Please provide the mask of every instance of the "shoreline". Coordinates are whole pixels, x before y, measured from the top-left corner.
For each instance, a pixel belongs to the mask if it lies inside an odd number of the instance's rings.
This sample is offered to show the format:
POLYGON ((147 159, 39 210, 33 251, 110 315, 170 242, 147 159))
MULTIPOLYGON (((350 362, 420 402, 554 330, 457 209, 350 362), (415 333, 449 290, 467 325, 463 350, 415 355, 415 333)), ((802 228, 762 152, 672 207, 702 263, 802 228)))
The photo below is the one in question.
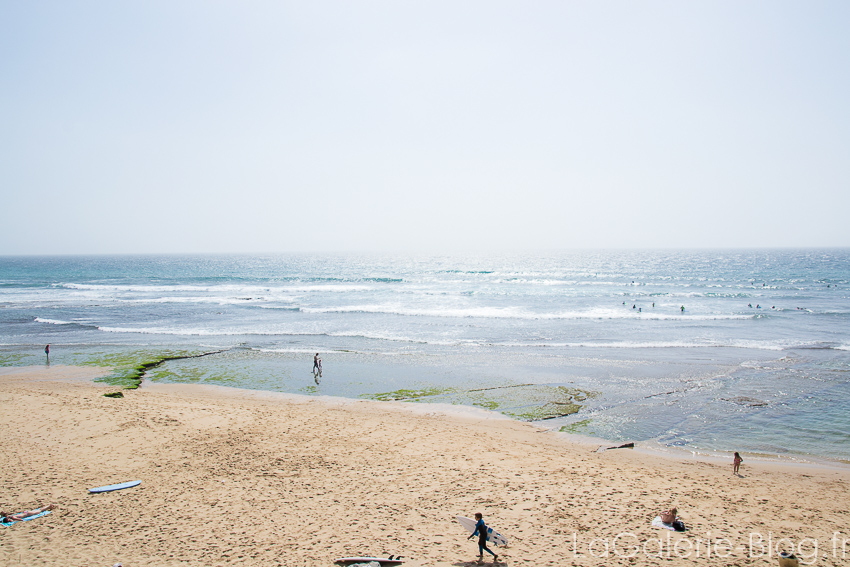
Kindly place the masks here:
POLYGON ((740 477, 731 476, 730 464, 664 459, 638 451, 597 451, 535 426, 473 408, 456 413, 454 407, 305 396, 207 385, 161 384, 125 392, 123 399, 102 396, 116 387, 90 381, 102 368, 57 366, 0 370, 0 432, 3 436, 0 482, 3 508, 31 508, 44 501, 58 504, 53 514, 4 529, 0 545, 0 564, 123 564, 127 567, 176 566, 186 564, 259 566, 274 565, 330 566, 337 557, 360 555, 405 555, 405 567, 474 567, 477 548, 453 517, 481 511, 490 525, 512 540, 508 548, 498 550, 501 565, 578 565, 658 563, 653 546, 664 546, 665 562, 674 566, 705 563, 693 545, 720 538, 730 543, 728 565, 753 566, 753 537, 783 539, 807 554, 814 540, 820 543, 817 565, 842 566, 850 555, 850 470, 782 467, 746 460, 740 477), (677 534, 649 526, 653 516, 674 505, 690 531, 677 534), (602 546, 624 544, 624 536, 643 546, 639 559, 610 554, 607 561, 600 558, 602 546), (100 495, 89 495, 86 488, 140 479, 139 487, 100 495), (846 541, 845 555, 833 555, 829 542, 836 532, 846 541), (688 544, 689 556, 678 554, 688 544))
MULTIPOLYGON (((175 356, 227 349, 203 362, 183 360, 163 365, 145 378, 216 384, 272 391, 379 399, 421 393, 420 400, 491 408, 517 419, 541 420, 542 427, 561 428, 573 434, 627 442, 639 439, 645 447, 667 453, 684 443, 685 457, 693 453, 722 456, 727 449, 770 461, 850 463, 846 437, 841 435, 841 381, 836 370, 831 380, 840 395, 822 400, 816 392, 811 400, 806 393, 818 380, 803 378, 789 387, 794 403, 784 400, 785 394, 767 394, 758 381, 749 383, 749 368, 770 368, 763 375, 787 367, 785 352, 780 359, 769 352, 767 362, 734 352, 729 360, 715 360, 710 352, 690 351, 658 358, 652 349, 634 357, 627 353, 597 360, 594 353, 574 353, 566 357, 535 354, 517 361, 504 352, 484 354, 477 350, 447 360, 432 353, 412 356, 393 353, 354 355, 347 351, 328 351, 326 362, 334 369, 319 386, 306 371, 310 362, 293 355, 269 355, 262 347, 247 347, 154 345, 146 348, 95 344, 63 349, 56 363, 116 366, 115 381, 134 380, 138 367, 175 356), (633 392, 631 385, 652 383, 648 397, 641 391, 633 392), (825 410, 815 415, 805 408, 823 401, 825 410), (479 385, 493 383, 508 388, 487 390, 479 385), (464 378, 460 384, 451 379, 453 372, 464 378), (575 415, 571 404, 579 404, 582 413, 575 415)), ((33 347, 32 352, 20 357, 18 364, 38 364, 41 349, 33 347)), ((816 364, 808 359, 798 370, 807 376, 807 365, 816 364)), ((836 361, 839 366, 848 362, 842 358, 836 361)))
MULTIPOLYGON (((189 392, 196 389, 200 391, 208 389, 216 395, 287 401, 294 403, 322 403, 336 407, 344 407, 351 404, 380 404, 381 408, 420 415, 441 415, 451 419, 469 419, 507 421, 536 428, 539 433, 547 433, 571 445, 586 447, 594 452, 606 447, 612 447, 606 450, 632 450, 638 453, 679 462, 698 462, 731 467, 731 450, 729 457, 678 447, 657 448, 648 446, 643 442, 635 442, 634 449, 619 449, 622 442, 558 431, 535 422, 522 421, 486 408, 427 402, 382 401, 326 395, 311 395, 294 393, 276 392, 210 384, 169 383, 163 384, 144 380, 138 389, 189 392)), ((832 469, 850 473, 850 463, 804 455, 772 456, 743 452, 748 461, 781 469, 797 470, 801 467, 811 467, 821 469, 832 469)))
MULTIPOLYGON (((169 382, 161 383, 142 379, 137 389, 189 392, 193 390, 212 392, 224 397, 230 396, 304 403, 314 402, 325 403, 331 406, 343 406, 356 403, 369 404, 380 404, 384 408, 405 411, 421 415, 444 415, 448 417, 488 419, 496 421, 505 420, 534 427, 542 433, 549 433, 571 444, 590 448, 595 451, 605 447, 615 447, 625 442, 559 431, 539 423, 519 420, 499 412, 473 406, 428 402, 383 401, 327 395, 315 395, 254 389, 214 384, 169 382)), ((731 456, 721 456, 718 452, 683 447, 661 446, 645 441, 635 441, 633 451, 650 456, 682 462, 703 462, 722 466, 731 463, 731 456)), ((742 451, 748 461, 797 471, 801 466, 850 471, 850 462, 809 455, 790 454, 784 455, 762 454, 742 451)), ((109 367, 98 367, 57 365, 49 368, 92 369, 91 383, 106 388, 124 388, 93 381, 112 372, 109 367)), ((0 367, 0 377, 17 369, 25 373, 45 369, 39 366, 0 367)))
MULTIPOLYGON (((624 442, 559 431, 536 422, 522 421, 492 410, 471 406, 426 402, 382 401, 327 395, 314 395, 254 389, 212 384, 172 383, 160 383, 149 380, 142 380, 137 389, 165 392, 171 391, 185 393, 206 391, 217 397, 227 397, 282 401, 292 403, 319 403, 334 407, 344 407, 351 404, 380 404, 380 408, 419 415, 442 415, 449 418, 506 421, 534 427, 541 433, 548 433, 572 445, 587 447, 595 452, 606 447, 615 448, 624 442)), ((802 467, 809 467, 850 472, 850 461, 846 462, 809 455, 770 455, 742 452, 749 462, 795 471, 802 467)), ((681 447, 665 447, 651 446, 645 441, 635 441, 635 447, 629 450, 649 456, 680 462, 701 462, 720 466, 731 465, 731 458, 706 451, 681 447)), ((92 370, 91 384, 107 388, 124 388, 93 381, 110 373, 111 368, 56 365, 52 368, 92 370)), ((0 377, 12 373, 17 369, 27 373, 44 369, 38 366, 23 367, 0 367, 0 377)), ((49 381, 54 378, 42 378, 49 381)))
MULTIPOLYGON (((315 400, 333 405, 345 405, 351 403, 382 404, 381 407, 396 408, 418 414, 441 414, 450 417, 477 417, 481 419, 506 420, 535 427, 542 433, 549 433, 573 445, 586 446, 595 450, 604 447, 615 447, 625 442, 559 431, 541 423, 519 420, 499 412, 473 406, 429 402, 383 401, 327 395, 313 395, 253 389, 211 384, 161 383, 148 380, 141 382, 139 389, 149 389, 160 388, 167 392, 168 387, 206 388, 226 396, 234 394, 252 397, 307 402, 315 400)), ((807 466, 850 471, 850 461, 835 460, 811 455, 786 454, 774 456, 743 451, 749 461, 775 465, 779 467, 803 467, 807 466)), ((715 464, 731 464, 731 450, 728 458, 711 452, 681 447, 652 447, 645 441, 635 441, 634 451, 662 458, 680 461, 699 461, 715 464)))

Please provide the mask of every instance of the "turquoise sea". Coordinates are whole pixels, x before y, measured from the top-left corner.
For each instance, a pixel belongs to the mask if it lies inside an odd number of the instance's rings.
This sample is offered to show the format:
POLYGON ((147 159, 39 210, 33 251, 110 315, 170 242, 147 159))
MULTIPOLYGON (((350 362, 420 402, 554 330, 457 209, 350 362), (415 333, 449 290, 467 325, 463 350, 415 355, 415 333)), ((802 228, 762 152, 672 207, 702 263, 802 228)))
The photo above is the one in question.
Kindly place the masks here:
POLYGON ((145 380, 204 383, 293 393, 460 404, 481 407, 576 434, 710 453, 736 451, 772 456, 850 460, 850 249, 810 250, 590 251, 469 256, 383 255, 304 255, 0 257, 0 365, 47 364, 42 348, 51 344, 50 364, 112 364, 118 367, 175 356, 207 356, 168 360, 148 371, 145 380), (312 356, 319 352, 324 364, 321 379, 312 373, 312 356))

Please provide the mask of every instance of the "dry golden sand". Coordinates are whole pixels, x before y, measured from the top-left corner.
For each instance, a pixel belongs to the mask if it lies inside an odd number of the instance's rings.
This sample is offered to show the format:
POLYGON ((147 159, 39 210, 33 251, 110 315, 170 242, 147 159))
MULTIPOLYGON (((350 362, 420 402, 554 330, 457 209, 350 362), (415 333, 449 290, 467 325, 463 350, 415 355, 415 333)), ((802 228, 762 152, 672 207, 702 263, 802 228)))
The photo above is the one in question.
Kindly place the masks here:
MULTIPOLYGON (((18 510, 54 501, 59 507, 50 516, 0 529, 0 565, 102 566, 243 565, 329 566, 339 556, 401 554, 413 559, 412 565, 437 566, 476 566, 477 548, 453 517, 481 511, 489 523, 512 540, 509 549, 497 550, 506 565, 778 565, 764 547, 749 547, 751 533, 764 540, 817 538, 817 565, 846 565, 850 559, 849 540, 842 559, 841 539, 850 540, 850 477, 847 470, 744 462, 742 479, 731 475, 731 464, 669 459, 626 450, 599 452, 523 423, 484 418, 485 414, 451 415, 428 406, 303 398, 210 387, 152 385, 111 400, 101 394, 115 389, 89 382, 98 371, 80 367, 0 369, 1 508, 18 510), (674 504, 692 530, 682 534, 653 529, 649 522, 661 509, 674 504), (143 480, 137 488, 97 495, 87 493, 87 488, 134 479, 143 480), (734 549, 727 559, 706 556, 705 540, 727 539, 734 549), (648 558, 642 549, 632 558, 619 557, 646 543, 648 558), (837 550, 832 549, 834 532, 839 532, 837 550)), ((726 541, 711 550, 725 555, 726 541)), ((802 551, 811 553, 814 542, 808 541, 802 551)))

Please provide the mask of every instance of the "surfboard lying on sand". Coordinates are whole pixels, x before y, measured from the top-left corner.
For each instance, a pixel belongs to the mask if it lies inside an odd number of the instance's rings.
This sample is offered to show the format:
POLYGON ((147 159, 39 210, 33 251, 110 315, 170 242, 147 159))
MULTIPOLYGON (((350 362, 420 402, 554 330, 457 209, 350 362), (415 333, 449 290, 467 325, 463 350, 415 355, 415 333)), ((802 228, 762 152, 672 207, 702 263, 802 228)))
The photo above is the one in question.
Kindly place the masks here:
POLYGON ((139 480, 135 480, 122 483, 93 488, 88 489, 90 493, 97 493, 106 492, 128 488, 136 486, 142 482, 139 480))
MULTIPOLYGON (((509 540, 488 526, 487 531, 487 541, 496 545, 507 546, 509 540)), ((462 516, 456 516, 457 520, 465 529, 471 533, 475 533, 476 520, 462 516)))
POLYGON ((365 556, 361 557, 346 557, 335 560, 336 564, 345 566, 353 564, 377 562, 383 566, 393 566, 402 564, 403 560, 399 557, 393 558, 393 556, 386 558, 372 557, 365 556))

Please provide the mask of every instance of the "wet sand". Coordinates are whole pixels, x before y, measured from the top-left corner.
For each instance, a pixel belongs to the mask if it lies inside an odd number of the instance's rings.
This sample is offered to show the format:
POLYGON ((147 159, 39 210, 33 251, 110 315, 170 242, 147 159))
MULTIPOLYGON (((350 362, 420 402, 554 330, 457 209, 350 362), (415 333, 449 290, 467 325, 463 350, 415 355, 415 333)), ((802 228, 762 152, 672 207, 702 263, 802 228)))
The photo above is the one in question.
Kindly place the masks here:
POLYGON ((90 382, 103 371, 86 367, 0 368, 0 509, 18 511, 53 502, 58 508, 46 517, 0 529, 0 565, 172 566, 181 565, 243 565, 330 566, 338 556, 403 554, 412 566, 477 566, 477 547, 453 517, 481 511, 488 523, 511 540, 508 549, 496 549, 502 565, 600 565, 669 564, 777 565, 776 546, 802 551, 810 565, 846 565, 850 557, 850 470, 843 468, 788 466, 744 460, 740 477, 733 476, 731 463, 669 458, 627 450, 602 452, 535 427, 475 410, 455 411, 427 405, 314 398, 191 385, 150 385, 113 400, 102 395, 117 388, 90 382), (678 534, 649 526, 660 510, 676 505, 689 531, 678 534), (139 487, 94 496, 87 488, 136 479, 143 481, 139 487))

